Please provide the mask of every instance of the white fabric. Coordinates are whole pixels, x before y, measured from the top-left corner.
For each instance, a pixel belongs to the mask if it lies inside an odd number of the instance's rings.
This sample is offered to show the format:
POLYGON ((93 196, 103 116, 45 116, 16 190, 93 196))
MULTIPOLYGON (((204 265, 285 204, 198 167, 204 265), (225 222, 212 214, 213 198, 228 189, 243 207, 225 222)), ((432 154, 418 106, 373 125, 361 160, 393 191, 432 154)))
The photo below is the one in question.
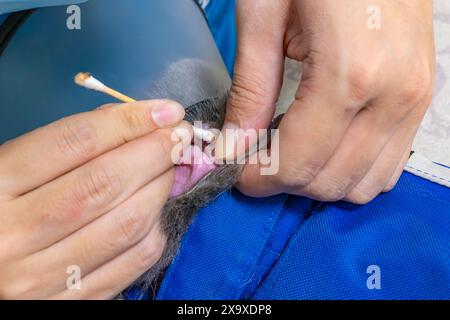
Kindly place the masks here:
POLYGON ((426 179, 445 186, 450 187, 450 169, 441 165, 435 163, 429 160, 420 154, 414 153, 410 158, 405 168, 405 172, 406 171, 426 179))

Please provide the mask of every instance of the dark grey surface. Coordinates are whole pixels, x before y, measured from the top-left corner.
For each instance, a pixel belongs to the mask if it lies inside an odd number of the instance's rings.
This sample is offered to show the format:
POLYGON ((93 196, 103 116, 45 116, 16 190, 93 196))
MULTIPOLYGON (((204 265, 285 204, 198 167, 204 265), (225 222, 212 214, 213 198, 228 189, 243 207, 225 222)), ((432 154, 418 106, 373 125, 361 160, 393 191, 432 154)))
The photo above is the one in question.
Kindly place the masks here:
POLYGON ((102 81, 136 99, 143 99, 163 97, 176 99, 186 106, 207 98, 221 95, 229 86, 229 78, 202 13, 193 1, 179 0, 94 0, 81 5, 82 21, 82 30, 68 30, 66 26, 66 6, 50 8, 36 9, 19 29, 0 58, 0 143, 67 115, 90 110, 102 104, 116 101, 112 98, 76 86, 73 82, 74 75, 81 71, 89 71, 102 81))

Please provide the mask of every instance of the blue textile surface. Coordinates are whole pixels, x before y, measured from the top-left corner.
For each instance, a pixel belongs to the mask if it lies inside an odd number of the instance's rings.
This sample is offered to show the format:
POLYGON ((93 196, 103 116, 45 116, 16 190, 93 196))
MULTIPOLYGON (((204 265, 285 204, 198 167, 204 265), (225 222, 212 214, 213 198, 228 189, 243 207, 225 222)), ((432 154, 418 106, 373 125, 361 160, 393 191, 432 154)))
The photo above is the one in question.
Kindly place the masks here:
POLYGON ((381 195, 367 206, 357 206, 345 203, 327 204, 313 212, 291 239, 276 265, 260 285, 253 298, 260 299, 450 299, 450 189, 441 186, 405 172, 395 190, 389 193, 381 195), (381 289, 368 290, 367 281, 369 275, 366 271, 371 264, 379 267, 381 278, 381 289))
POLYGON ((341 202, 334 204, 319 204, 305 198, 289 196, 279 196, 265 199, 253 199, 245 197, 237 191, 222 194, 214 203, 200 211, 183 240, 180 251, 166 274, 157 299, 450 299, 450 189, 446 188, 405 172, 395 189, 389 193, 383 194, 367 206, 357 206, 341 202), (380 289, 369 289, 367 282, 371 275, 366 269, 374 265, 380 269, 380 289))
POLYGON ((234 14, 235 0, 211 0, 209 4, 205 9, 210 28, 229 72, 231 76, 233 73, 233 68, 236 52, 236 40, 237 42, 235 19, 234 14))
MULTIPOLYGON (((210 205, 199 212, 184 238, 178 255, 166 274, 157 297, 159 299, 450 299, 450 189, 446 188, 405 172, 395 189, 389 193, 383 194, 366 206, 358 206, 340 202, 333 204, 319 203, 300 197, 282 195, 264 199, 251 199, 234 190, 223 194, 210 205), (375 274, 378 283, 375 289, 372 281, 375 274), (377 274, 373 273, 373 266, 377 267, 377 274)), ((231 71, 235 52, 234 15, 234 1, 212 0, 206 10, 213 33, 229 70, 231 71)))

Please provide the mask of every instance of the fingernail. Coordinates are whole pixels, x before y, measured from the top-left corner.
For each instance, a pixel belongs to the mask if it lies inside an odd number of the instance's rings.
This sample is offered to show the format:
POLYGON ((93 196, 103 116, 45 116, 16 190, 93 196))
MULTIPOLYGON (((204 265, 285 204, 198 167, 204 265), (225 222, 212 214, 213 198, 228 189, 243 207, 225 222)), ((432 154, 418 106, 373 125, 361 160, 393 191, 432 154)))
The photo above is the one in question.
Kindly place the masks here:
POLYGON ((235 159, 235 150, 237 142, 238 136, 237 137, 239 127, 235 124, 230 122, 226 122, 223 127, 221 133, 216 141, 215 150, 215 156, 216 160, 223 160, 227 161, 235 159))
POLYGON ((173 125, 179 123, 183 119, 185 115, 185 111, 183 107, 179 104, 175 102, 171 101, 170 102, 153 107, 151 112, 153 120, 158 127, 165 127, 173 125))

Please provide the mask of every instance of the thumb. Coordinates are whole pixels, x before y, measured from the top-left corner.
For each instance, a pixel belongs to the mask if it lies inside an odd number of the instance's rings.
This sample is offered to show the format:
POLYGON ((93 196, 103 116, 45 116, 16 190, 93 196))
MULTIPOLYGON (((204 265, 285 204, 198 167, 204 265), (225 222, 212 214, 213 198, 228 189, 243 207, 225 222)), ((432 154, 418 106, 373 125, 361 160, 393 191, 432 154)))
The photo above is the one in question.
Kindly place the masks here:
POLYGON ((273 116, 281 88, 284 59, 283 50, 274 44, 265 44, 259 43, 252 46, 248 43, 239 48, 234 70, 234 75, 227 103, 227 109, 224 127, 238 127, 244 129, 254 128, 253 129, 267 128, 273 116))
POLYGON ((284 51, 285 16, 284 7, 280 5, 283 1, 252 0, 238 1, 237 10, 237 23, 238 37, 237 54, 234 69, 234 75, 227 103, 227 109, 223 131, 216 144, 216 158, 221 159, 226 157, 227 150, 234 150, 234 147, 228 146, 234 142, 221 139, 225 134, 225 130, 234 130, 238 128, 246 129, 256 129, 267 128, 273 116, 281 88, 285 58, 284 51))

